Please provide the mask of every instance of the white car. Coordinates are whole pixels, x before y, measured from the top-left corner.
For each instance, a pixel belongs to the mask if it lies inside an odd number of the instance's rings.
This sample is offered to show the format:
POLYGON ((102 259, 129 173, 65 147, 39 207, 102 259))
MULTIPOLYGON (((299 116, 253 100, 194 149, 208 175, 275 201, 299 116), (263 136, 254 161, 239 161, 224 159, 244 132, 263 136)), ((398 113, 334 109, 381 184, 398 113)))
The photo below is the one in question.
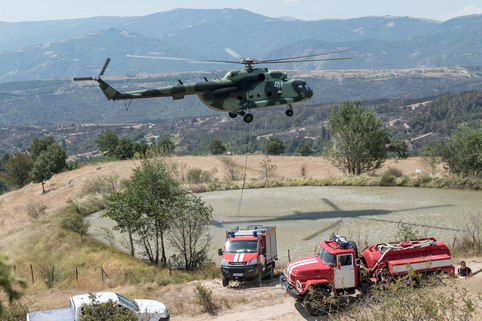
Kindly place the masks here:
MULTIPOLYGON (((170 320, 170 315, 166 306, 162 303, 154 300, 136 299, 130 299, 114 292, 100 292, 95 293, 96 301, 100 303, 108 302, 110 299, 119 306, 127 308, 133 311, 138 315, 139 320, 146 321, 151 321, 170 320)), ((55 310, 34 312, 27 314, 27 321, 80 321, 81 319, 83 306, 91 304, 92 300, 89 298, 89 294, 84 294, 71 297, 70 300, 70 308, 55 310)))

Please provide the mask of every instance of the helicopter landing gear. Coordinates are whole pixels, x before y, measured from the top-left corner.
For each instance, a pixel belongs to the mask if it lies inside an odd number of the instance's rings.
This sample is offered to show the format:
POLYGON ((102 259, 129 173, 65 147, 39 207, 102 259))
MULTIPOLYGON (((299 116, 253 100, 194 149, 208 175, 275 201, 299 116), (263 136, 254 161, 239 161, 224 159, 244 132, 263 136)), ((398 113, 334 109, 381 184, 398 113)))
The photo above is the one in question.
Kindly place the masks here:
POLYGON ((247 123, 248 123, 252 122, 253 118, 253 115, 251 113, 247 113, 243 118, 243 120, 247 123))
POLYGON ((289 105, 289 109, 286 110, 285 114, 289 117, 293 116, 294 112, 292 106, 293 105, 289 105))
POLYGON ((230 112, 228 113, 231 118, 235 118, 239 115, 236 113, 232 113, 230 112))

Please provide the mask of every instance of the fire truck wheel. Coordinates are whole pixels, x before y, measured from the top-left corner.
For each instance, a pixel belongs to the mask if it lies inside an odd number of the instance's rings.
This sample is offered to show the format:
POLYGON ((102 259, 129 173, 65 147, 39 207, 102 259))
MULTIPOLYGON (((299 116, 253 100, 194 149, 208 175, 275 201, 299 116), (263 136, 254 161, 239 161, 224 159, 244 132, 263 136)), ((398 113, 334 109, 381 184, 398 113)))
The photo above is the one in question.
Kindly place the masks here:
POLYGON ((306 310, 310 315, 317 316, 326 314, 330 310, 327 304, 322 302, 323 298, 330 296, 330 290, 325 287, 319 287, 309 291, 304 297, 303 302, 306 310))
POLYGON ((274 264, 272 264, 269 268, 269 272, 267 276, 267 279, 272 280, 270 279, 274 279, 273 278, 274 264))
POLYGON ((229 280, 227 279, 223 276, 222 279, 222 285, 223 287, 227 287, 229 284, 229 280))
POLYGON ((259 287, 261 285, 262 281, 262 272, 261 270, 255 278, 254 283, 256 287, 259 287))

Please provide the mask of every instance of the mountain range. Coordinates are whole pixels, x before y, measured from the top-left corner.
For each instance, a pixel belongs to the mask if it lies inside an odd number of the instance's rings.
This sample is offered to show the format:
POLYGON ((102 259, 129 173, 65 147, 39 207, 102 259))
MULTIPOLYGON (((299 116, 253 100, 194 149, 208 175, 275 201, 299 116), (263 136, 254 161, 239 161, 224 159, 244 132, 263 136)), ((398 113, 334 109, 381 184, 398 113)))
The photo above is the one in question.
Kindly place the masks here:
POLYGON ((276 69, 315 70, 382 69, 457 66, 481 66, 482 44, 482 15, 458 17, 444 22, 417 18, 388 16, 310 21, 267 17, 241 9, 177 9, 138 17, 98 17, 81 19, 29 22, 0 22, 0 82, 69 78, 76 76, 94 76, 98 74, 107 56, 113 60, 107 71, 107 76, 202 70, 216 70, 239 69, 237 65, 203 64, 192 64, 180 61, 128 58, 127 55, 147 55, 197 59, 225 60, 236 61, 223 49, 231 48, 242 56, 263 59, 280 58, 330 52, 349 49, 347 53, 327 56, 328 58, 351 57, 350 60, 285 64, 275 65, 276 69))

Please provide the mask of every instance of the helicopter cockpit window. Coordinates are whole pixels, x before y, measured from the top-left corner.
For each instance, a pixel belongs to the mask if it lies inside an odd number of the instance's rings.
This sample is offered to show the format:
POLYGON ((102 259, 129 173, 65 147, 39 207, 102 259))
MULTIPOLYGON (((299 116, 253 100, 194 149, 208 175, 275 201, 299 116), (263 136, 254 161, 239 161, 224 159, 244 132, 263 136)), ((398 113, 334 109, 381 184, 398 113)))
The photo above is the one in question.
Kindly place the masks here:
POLYGON ((307 92, 307 91, 304 85, 298 85, 298 89, 301 94, 306 94, 307 92))

